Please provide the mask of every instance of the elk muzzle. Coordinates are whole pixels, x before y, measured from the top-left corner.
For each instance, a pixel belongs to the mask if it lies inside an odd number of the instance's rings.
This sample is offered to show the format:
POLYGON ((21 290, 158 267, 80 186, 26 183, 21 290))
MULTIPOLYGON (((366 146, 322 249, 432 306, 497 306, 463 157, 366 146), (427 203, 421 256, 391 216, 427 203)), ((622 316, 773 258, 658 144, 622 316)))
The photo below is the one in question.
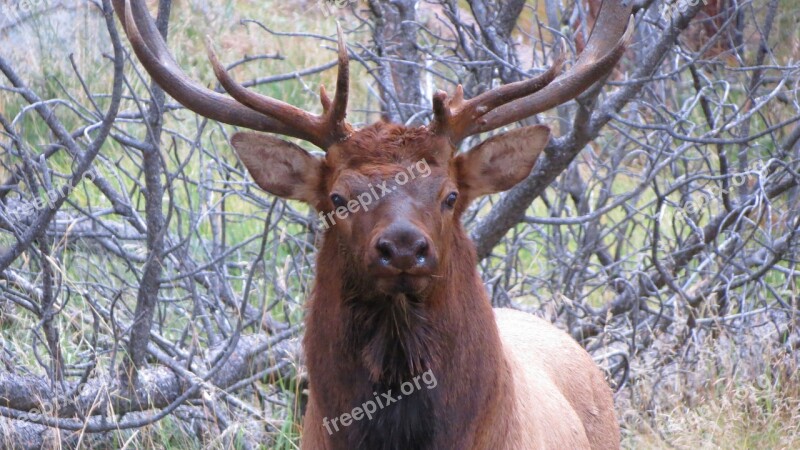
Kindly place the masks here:
POLYGON ((408 293, 418 292, 426 288, 437 267, 438 260, 435 247, 429 236, 420 228, 407 221, 398 221, 375 234, 369 253, 369 269, 372 275, 378 279, 378 286, 379 290, 389 293, 399 292, 408 293))

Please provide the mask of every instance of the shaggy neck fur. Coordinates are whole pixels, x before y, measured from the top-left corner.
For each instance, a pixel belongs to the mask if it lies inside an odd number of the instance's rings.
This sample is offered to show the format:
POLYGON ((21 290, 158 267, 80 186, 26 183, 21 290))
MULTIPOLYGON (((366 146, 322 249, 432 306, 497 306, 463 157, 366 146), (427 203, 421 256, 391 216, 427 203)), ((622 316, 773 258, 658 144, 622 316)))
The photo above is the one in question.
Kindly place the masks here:
POLYGON ((454 448, 471 448, 481 442, 488 429, 502 433, 506 424, 489 423, 500 411, 501 403, 512 395, 508 366, 502 354, 500 341, 491 307, 475 268, 476 260, 471 243, 460 228, 455 231, 450 249, 440 263, 440 276, 427 291, 418 297, 403 294, 381 295, 369 289, 369 283, 340 250, 331 232, 327 235, 319 256, 316 285, 309 310, 305 343, 312 397, 323 418, 333 419, 386 392, 397 398, 401 386, 429 370, 436 379, 436 387, 429 389, 425 386, 379 410, 370 421, 364 418, 330 435, 331 449, 417 449, 454 448))

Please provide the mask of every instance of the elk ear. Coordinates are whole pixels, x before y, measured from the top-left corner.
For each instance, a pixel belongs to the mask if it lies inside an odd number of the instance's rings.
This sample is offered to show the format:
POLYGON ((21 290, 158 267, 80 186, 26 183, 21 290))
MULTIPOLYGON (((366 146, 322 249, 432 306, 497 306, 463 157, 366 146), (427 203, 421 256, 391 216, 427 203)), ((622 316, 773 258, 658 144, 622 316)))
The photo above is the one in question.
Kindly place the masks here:
POLYGON ((233 135, 231 142, 239 157, 258 186, 270 193, 283 198, 298 200, 314 205, 317 199, 316 190, 319 182, 322 163, 321 159, 313 156, 297 145, 267 134, 251 132, 240 132, 233 135))
POLYGON ((535 125, 516 129, 490 138, 467 152, 456 157, 455 161, 458 179, 459 191, 470 200, 481 196, 508 190, 528 176, 540 154, 550 139, 550 128, 543 125, 535 125))

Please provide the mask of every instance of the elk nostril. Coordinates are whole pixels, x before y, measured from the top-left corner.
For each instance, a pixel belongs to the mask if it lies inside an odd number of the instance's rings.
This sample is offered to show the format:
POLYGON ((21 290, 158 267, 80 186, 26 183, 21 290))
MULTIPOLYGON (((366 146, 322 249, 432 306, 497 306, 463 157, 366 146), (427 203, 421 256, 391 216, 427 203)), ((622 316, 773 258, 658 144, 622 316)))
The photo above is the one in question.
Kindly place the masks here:
POLYGON ((392 246, 390 242, 382 238, 376 243, 376 249, 380 256, 381 263, 388 265, 390 262, 393 255, 392 246))
POLYGON ((416 258, 419 264, 423 264, 427 258, 428 254, 429 245, 426 239, 422 238, 416 242, 415 248, 417 249, 416 254, 416 258))

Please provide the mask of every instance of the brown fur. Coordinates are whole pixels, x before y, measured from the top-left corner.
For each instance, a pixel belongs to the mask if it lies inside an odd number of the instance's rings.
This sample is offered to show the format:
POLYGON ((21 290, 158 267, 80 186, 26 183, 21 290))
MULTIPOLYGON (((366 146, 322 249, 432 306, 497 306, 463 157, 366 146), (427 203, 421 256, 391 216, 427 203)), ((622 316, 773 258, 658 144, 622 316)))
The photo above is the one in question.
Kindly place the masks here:
MULTIPOLYGON (((325 231, 318 258, 315 287, 309 300, 304 342, 310 385, 310 398, 304 423, 303 450, 379 449, 534 449, 538 448, 607 449, 619 447, 619 432, 609 387, 589 355, 567 335, 543 320, 513 310, 493 310, 476 269, 477 259, 472 245, 460 223, 460 216, 472 198, 510 188, 526 176, 549 137, 549 129, 541 126, 525 128, 490 139, 467 153, 454 157, 452 144, 422 128, 412 129, 380 122, 357 133, 329 150, 325 158, 317 161, 294 158, 298 165, 270 175, 253 174, 266 190, 285 186, 278 180, 299 180, 298 173, 305 173, 304 188, 297 187, 321 213, 332 211, 332 192, 352 199, 370 183, 380 182, 424 159, 430 167, 430 175, 398 188, 366 210, 355 213, 325 231), (371 261, 375 237, 396 222, 408 223, 430 240, 436 271, 412 288, 396 288, 373 275, 371 261), (370 420, 363 418, 330 433, 323 424, 391 389, 396 394, 401 384, 427 372, 436 377, 435 388, 424 387, 382 409, 370 420), (459 199, 451 209, 442 201, 455 191, 459 199)), ((280 171, 285 165, 257 162, 255 155, 268 155, 273 152, 258 150, 251 139, 238 138, 240 157, 252 172, 268 167, 280 171)))
MULTIPOLYGON (((438 344, 431 350, 429 365, 438 380, 433 408, 438 434, 428 449, 503 449, 572 448, 611 449, 619 447, 619 433, 609 387, 589 355, 568 336, 548 323, 527 314, 509 310, 498 310, 493 313, 479 277, 474 268, 477 262, 467 237, 459 230, 461 245, 455 245, 450 278, 435 294, 441 297, 431 304, 431 333, 438 344)), ((322 426, 322 417, 332 417, 351 410, 358 403, 351 400, 372 392, 368 371, 354 355, 340 351, 347 319, 335 290, 342 275, 337 265, 322 262, 335 251, 332 245, 325 245, 320 255, 317 285, 309 306, 305 344, 311 381, 311 399, 305 420, 302 449, 348 449, 345 432, 334 433, 331 440, 322 426)))

